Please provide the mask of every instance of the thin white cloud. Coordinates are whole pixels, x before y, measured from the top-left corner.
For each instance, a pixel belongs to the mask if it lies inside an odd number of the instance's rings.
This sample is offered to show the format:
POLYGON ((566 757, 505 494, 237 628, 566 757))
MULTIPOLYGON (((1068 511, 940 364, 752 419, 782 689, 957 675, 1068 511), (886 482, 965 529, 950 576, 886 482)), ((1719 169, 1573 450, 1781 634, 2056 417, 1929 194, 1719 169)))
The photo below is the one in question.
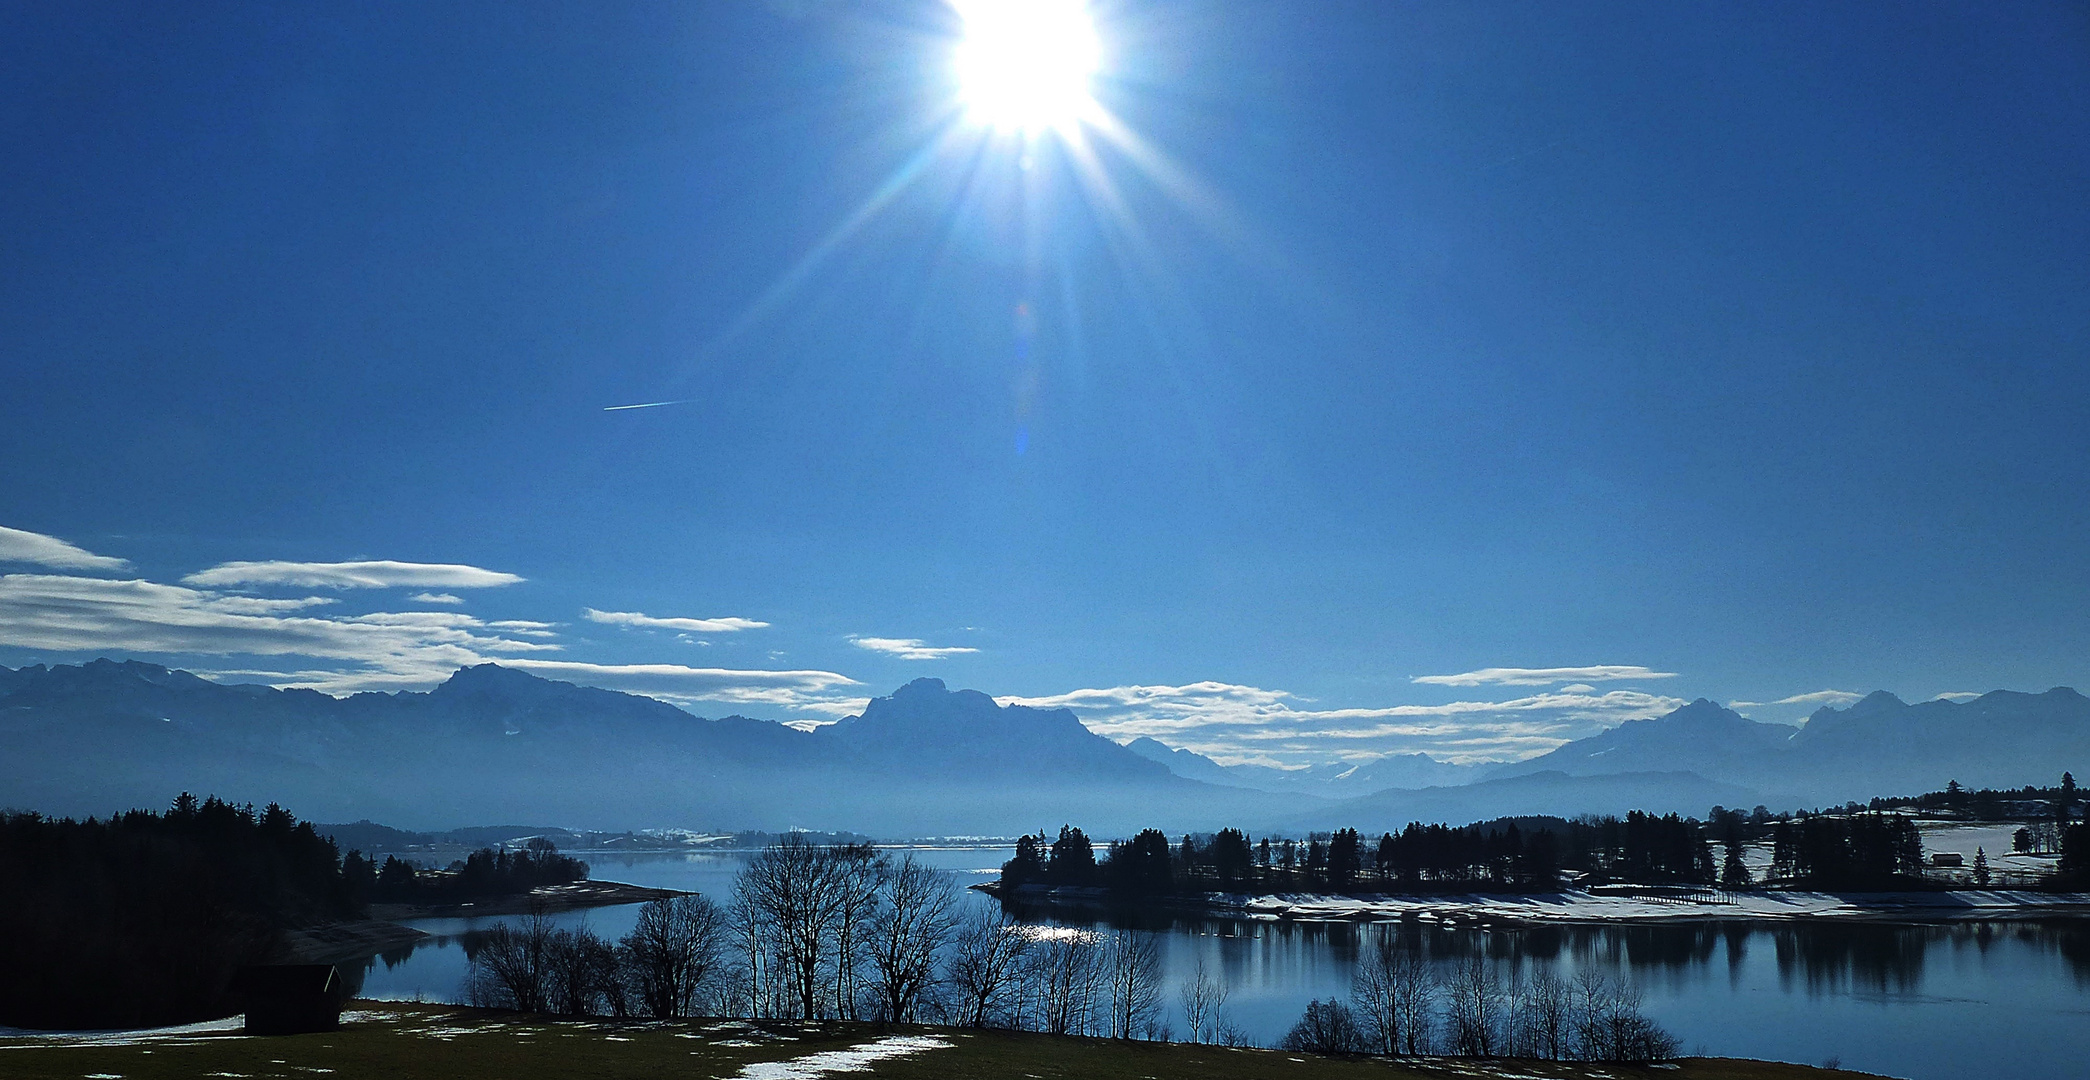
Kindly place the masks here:
POLYGON ((497 656, 556 650, 548 624, 520 621, 486 622, 458 612, 418 612, 325 616, 301 610, 324 605, 326 598, 270 601, 136 579, 122 580, 43 574, 0 575, 0 640, 17 647, 58 651, 166 653, 196 655, 292 656, 352 662, 368 673, 434 682, 456 668, 497 656))
MULTIPOLYGON (((834 696, 859 683, 833 672, 704 669, 667 665, 612 665, 502 657, 494 662, 544 678, 653 697, 715 716, 746 706, 820 714, 837 719, 862 712, 870 698, 859 696, 834 696)), ((338 695, 370 691, 425 690, 453 674, 454 666, 424 671, 341 670, 317 669, 290 671, 227 669, 197 672, 208 677, 262 682, 275 687, 311 689, 338 695)), ((833 721, 799 720, 790 724, 803 728, 833 721)))
POLYGON ((424 592, 409 595, 408 600, 420 603, 447 605, 463 605, 466 601, 461 597, 447 593, 424 592))
POLYGON ((276 614, 335 604, 338 600, 328 597, 310 597, 287 599, 269 599, 247 596, 226 595, 216 597, 212 602, 213 607, 221 611, 240 614, 259 615, 276 614))
POLYGON ((1072 708, 1092 730, 1122 742, 1145 734, 1227 763, 1298 765, 1372 754, 1425 752, 1441 760, 1462 763, 1527 758, 1628 720, 1664 714, 1684 704, 1682 699, 1626 690, 1597 693, 1545 692, 1505 702, 1465 701, 1437 704, 1335 709, 1308 708, 1288 692, 1219 682, 1204 682, 1178 686, 1123 686, 1032 698, 1003 697, 1001 703, 1072 708))
POLYGON ((590 622, 631 627, 669 629, 701 633, 728 633, 769 627, 770 623, 737 617, 711 618, 654 617, 635 612, 610 612, 585 607, 582 614, 590 622))
POLYGON ((1800 705, 1827 705, 1836 706, 1847 705, 1865 697, 1860 693, 1830 689, 1793 695, 1779 700, 1766 702, 1735 701, 1728 703, 1732 709, 1800 705))
POLYGON ((735 708, 752 706, 831 718, 862 711, 868 700, 845 674, 814 670, 740 670, 664 664, 598 664, 545 657, 559 651, 554 624, 528 620, 485 620, 454 610, 321 615, 308 610, 339 603, 330 597, 272 600, 162 583, 48 574, 0 575, 0 640, 12 646, 49 651, 297 658, 299 666, 289 671, 227 666, 204 674, 340 693, 426 689, 444 680, 458 668, 492 661, 545 677, 653 696, 688 706, 709 702, 735 708))
POLYGON ((1559 683, 1590 683, 1610 681, 1674 678, 1677 673, 1655 671, 1642 666, 1630 665, 1597 665, 1593 666, 1533 669, 1527 668, 1488 668, 1456 674, 1419 676, 1412 679, 1412 683, 1456 687, 1476 687, 1489 685, 1512 686, 1544 686, 1559 683))
POLYGON ((518 575, 461 564, 431 564, 381 560, 336 562, 244 561, 229 562, 183 577, 183 584, 211 588, 277 586, 353 588, 426 587, 441 588, 481 588, 511 585, 525 580, 518 575))
POLYGON ((122 571, 130 566, 128 560, 94 554, 66 541, 43 534, 0 526, 0 563, 24 563, 56 569, 122 571))
POLYGON ((857 647, 906 660, 937 660, 959 655, 979 653, 978 648, 966 647, 941 647, 931 646, 921 639, 907 639, 857 636, 850 639, 857 647))
POLYGON ((501 659, 500 664, 545 677, 652 696, 686 705, 704 702, 782 707, 838 717, 861 712, 870 699, 860 696, 837 697, 837 692, 862 684, 842 674, 818 670, 746 670, 690 667, 670 664, 611 665, 527 658, 501 659))
POLYGON ((1962 702, 1978 698, 1984 695, 1978 692, 1943 692, 1936 695, 1934 700, 1943 700, 1957 702, 1962 702))

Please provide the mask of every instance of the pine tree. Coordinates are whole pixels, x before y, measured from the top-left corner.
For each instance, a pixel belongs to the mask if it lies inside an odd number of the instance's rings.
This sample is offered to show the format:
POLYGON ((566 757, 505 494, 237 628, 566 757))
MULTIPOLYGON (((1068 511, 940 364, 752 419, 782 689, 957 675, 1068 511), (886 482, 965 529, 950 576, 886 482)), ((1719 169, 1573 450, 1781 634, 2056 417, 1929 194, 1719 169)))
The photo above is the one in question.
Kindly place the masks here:
POLYGON ((1991 882, 1991 872, 1983 848, 1977 847, 1977 853, 1973 869, 1974 880, 1977 887, 1987 888, 1991 882))
POLYGON ((1719 882, 1723 888, 1730 890, 1746 889, 1753 885, 1753 878, 1741 855, 1741 844, 1733 839, 1725 842, 1725 856, 1719 882))

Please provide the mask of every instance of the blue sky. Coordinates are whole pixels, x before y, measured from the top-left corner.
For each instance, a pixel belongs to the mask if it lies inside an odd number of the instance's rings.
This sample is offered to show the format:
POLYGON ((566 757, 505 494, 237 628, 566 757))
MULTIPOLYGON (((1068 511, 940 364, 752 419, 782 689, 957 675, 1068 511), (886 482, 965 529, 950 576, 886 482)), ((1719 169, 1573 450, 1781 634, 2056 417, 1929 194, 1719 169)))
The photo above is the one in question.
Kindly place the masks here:
POLYGON ((2073 5, 1093 4, 1103 55, 1096 124, 1024 138, 979 127, 953 101, 959 17, 942 3, 12 5, 0 21, 0 535, 0 664, 132 655, 242 679, 336 689, 426 687, 458 663, 499 658, 566 679, 666 695, 705 715, 829 718, 921 674, 1015 699, 1071 703, 1098 729, 1281 763, 1412 749, 1460 759, 1515 756, 1701 695, 1780 721, 1879 687, 1908 696, 2085 683, 2090 644, 2090 17, 2073 5))

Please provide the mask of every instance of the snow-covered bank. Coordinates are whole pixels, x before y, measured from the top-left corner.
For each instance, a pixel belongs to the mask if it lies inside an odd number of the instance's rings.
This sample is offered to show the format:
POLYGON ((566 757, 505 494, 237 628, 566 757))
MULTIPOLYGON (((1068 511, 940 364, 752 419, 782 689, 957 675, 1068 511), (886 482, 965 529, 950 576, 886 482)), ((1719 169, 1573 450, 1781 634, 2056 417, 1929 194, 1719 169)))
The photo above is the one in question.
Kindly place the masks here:
MULTIPOLYGON (((1411 921, 1442 926, 1509 925, 1527 923, 1615 923, 1695 921, 1990 921, 2090 916, 2090 893, 2057 893, 2004 890, 1956 890, 1925 892, 1815 892, 1775 890, 1734 892, 1664 887, 1601 886, 1596 889, 1523 894, 1487 893, 1408 895, 1275 894, 1259 895, 1215 893, 1155 899, 1157 906, 1218 916, 1307 921, 1411 921)), ((1033 885, 1016 890, 1020 901, 1052 907, 1100 907, 1110 903, 1107 892, 1092 888, 1044 888, 1033 885)), ((973 886, 998 896, 999 888, 973 886)))
POLYGON ((1280 895, 1274 896, 1212 896, 1206 906, 1215 913, 1238 912, 1252 918, 1334 921, 1398 919, 1429 923, 1656 922, 1698 920, 1958 921, 2090 916, 2090 895, 1990 890, 1925 892, 1841 893, 1782 891, 1690 894, 1653 889, 1631 892, 1606 890, 1604 895, 1578 890, 1539 894, 1480 894, 1409 896, 1280 895))

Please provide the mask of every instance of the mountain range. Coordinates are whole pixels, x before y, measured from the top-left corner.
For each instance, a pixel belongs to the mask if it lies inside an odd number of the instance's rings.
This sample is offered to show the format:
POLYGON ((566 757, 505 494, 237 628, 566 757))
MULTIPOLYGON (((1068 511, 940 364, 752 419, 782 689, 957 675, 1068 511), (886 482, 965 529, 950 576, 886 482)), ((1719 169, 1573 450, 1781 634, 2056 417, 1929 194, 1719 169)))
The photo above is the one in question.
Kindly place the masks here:
POLYGON ((655 699, 552 681, 491 664, 461 669, 431 691, 330 696, 312 691, 221 684, 154 664, 98 660, 83 665, 0 669, 0 805, 68 815, 163 805, 181 790, 245 801, 280 802, 308 819, 368 818, 415 829, 497 820, 543 820, 602 829, 659 827, 852 829, 885 835, 1014 834, 1080 819, 1108 829, 1205 827, 1212 820, 1262 820, 1298 809, 1300 799, 1190 781, 1086 729, 1070 710, 999 705, 986 695, 922 678, 870 703, 861 715, 809 731, 739 716, 707 720, 655 699))
POLYGON ((1410 754, 1296 770, 1229 765, 1145 738, 1123 747, 1088 730, 1070 710, 999 705, 985 694, 921 678, 869 703, 862 714, 808 731, 740 715, 708 720, 654 699, 552 681, 491 664, 461 669, 430 692, 329 694, 220 683, 148 663, 109 660, 0 670, 0 806, 74 816, 165 804, 180 790, 285 806, 312 820, 372 819, 419 830, 518 819, 605 830, 645 828, 853 830, 887 836, 1006 835, 1073 822, 1107 837, 1150 826, 1176 832, 1237 824, 1254 829, 1397 828, 1409 820, 1465 821, 1517 814, 1618 813, 1630 808, 1701 813, 1710 805, 1791 807, 1933 790, 1954 779, 1970 787, 2051 783, 2063 769, 2090 769, 2090 700, 2068 688, 1909 704, 1882 691, 1842 709, 1821 708, 1801 727, 1756 722, 1702 698, 1663 716, 1629 722, 1523 762, 1461 767, 1410 754))
POLYGON ((1659 718, 1629 722, 1531 759, 1494 768, 1485 775, 1497 779, 1553 772, 1576 778, 1655 772, 1684 772, 1755 790, 1768 802, 1818 805, 1943 789, 1952 779, 1973 788, 2053 783, 2063 771, 2090 767, 2090 700, 2069 687, 2059 687, 2037 694, 1998 690, 1964 702, 1936 700, 1910 704, 1885 691, 1875 692, 1843 709, 1821 707, 1800 727, 1754 721, 1702 698, 1659 718))

